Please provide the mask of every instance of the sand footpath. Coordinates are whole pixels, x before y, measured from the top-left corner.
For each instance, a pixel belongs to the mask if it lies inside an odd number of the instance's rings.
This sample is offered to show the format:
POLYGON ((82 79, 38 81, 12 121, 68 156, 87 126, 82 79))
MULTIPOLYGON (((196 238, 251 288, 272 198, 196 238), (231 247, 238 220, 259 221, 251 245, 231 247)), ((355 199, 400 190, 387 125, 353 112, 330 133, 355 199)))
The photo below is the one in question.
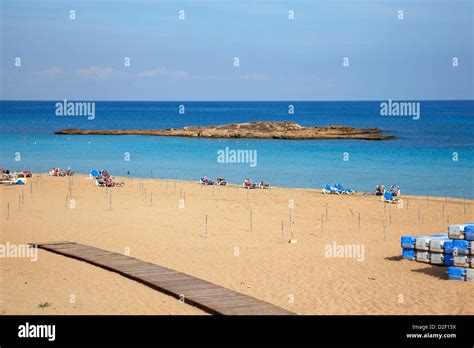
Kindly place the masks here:
MULTIPOLYGON (((196 182, 150 179, 122 178, 126 186, 108 189, 98 187, 84 175, 73 176, 70 198, 68 178, 33 175, 24 186, 1 186, 0 243, 18 244, 64 240, 77 242, 120 253, 129 252, 131 256, 195 276, 272 303, 299 314, 474 314, 474 283, 448 281, 445 268, 400 259, 400 236, 446 232, 448 223, 461 223, 474 220, 474 201, 434 197, 405 196, 402 210, 395 205, 385 205, 375 196, 343 196, 323 195, 318 190, 278 188, 270 190, 248 190, 231 186, 223 187, 201 186, 196 182), (345 248, 353 255, 337 253, 345 248), (289 206, 293 205, 290 227, 289 206), (287 243, 291 238, 296 239, 296 244, 287 243), (283 242, 280 236, 283 220, 283 242)), ((37 262, 26 258, 0 258, 0 314, 206 314, 201 311, 164 294, 116 274, 73 259, 39 250, 37 262), (49 303, 42 309, 39 304, 49 303)))

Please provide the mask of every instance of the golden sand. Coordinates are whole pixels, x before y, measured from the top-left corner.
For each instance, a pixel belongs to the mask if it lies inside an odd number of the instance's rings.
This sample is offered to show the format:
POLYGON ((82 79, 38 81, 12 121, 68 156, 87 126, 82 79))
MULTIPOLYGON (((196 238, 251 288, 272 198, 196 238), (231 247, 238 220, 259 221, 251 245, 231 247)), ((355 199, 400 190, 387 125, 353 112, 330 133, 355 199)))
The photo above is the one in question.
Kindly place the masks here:
MULTIPOLYGON (((18 244, 64 240, 77 242, 120 253, 128 250, 133 257, 177 270, 272 303, 299 314, 474 314, 474 283, 447 281, 446 268, 400 259, 400 236, 446 232, 448 223, 461 223, 474 220, 474 200, 405 196, 403 208, 382 203, 376 196, 343 196, 323 195, 319 190, 276 188, 269 190, 248 190, 234 186, 221 187, 201 186, 194 182, 147 179, 123 179, 126 187, 107 189, 98 187, 84 175, 74 175, 70 200, 68 178, 43 175, 29 178, 26 186, 1 187, 0 242, 18 244), (327 248, 334 245, 352 245, 365 248, 362 257, 328 257, 327 248), (294 206, 291 210, 291 229, 289 213, 290 199, 294 206), (283 241, 280 235, 283 220, 283 241), (287 243, 294 238, 298 243, 287 243)), ((40 250, 36 263, 26 258, 0 258, 0 314, 204 314, 200 310, 122 276, 73 259, 40 250), (40 308, 39 303, 51 303, 46 308, 40 308)))

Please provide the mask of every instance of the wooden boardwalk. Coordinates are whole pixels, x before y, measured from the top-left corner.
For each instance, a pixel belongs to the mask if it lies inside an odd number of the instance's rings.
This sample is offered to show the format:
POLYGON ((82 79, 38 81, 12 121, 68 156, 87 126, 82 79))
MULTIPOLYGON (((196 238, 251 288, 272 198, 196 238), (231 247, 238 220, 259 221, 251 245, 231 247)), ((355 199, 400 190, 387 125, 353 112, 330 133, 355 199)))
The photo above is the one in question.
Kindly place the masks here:
POLYGON ((289 315, 293 313, 264 301, 231 290, 192 276, 167 268, 139 260, 135 258, 89 246, 67 241, 45 243, 29 243, 33 246, 52 252, 84 261, 107 270, 115 272, 179 299, 184 299, 184 302, 199 308, 211 314, 236 315, 289 315))

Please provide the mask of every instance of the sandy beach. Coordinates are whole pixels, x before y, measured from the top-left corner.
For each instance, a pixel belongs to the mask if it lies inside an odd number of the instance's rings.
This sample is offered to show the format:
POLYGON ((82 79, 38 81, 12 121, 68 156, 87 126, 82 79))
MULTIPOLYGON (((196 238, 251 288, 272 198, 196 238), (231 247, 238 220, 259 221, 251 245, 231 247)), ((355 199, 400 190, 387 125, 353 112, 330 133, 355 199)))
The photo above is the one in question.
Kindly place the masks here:
MULTIPOLYGON (((448 281, 445 268, 400 259, 400 236, 446 232, 448 223, 461 223, 474 220, 474 201, 436 197, 403 196, 403 208, 382 203, 379 197, 371 196, 323 195, 319 190, 280 188, 268 190, 246 190, 237 186, 216 187, 200 185, 196 182, 152 179, 118 178, 126 183, 125 187, 101 188, 83 174, 72 177, 72 197, 67 197, 69 193, 69 178, 35 174, 24 186, 1 186, 0 243, 19 244, 65 240, 81 243, 120 253, 130 252, 130 256, 180 271, 255 297, 300 314, 474 314, 473 283, 448 281), (339 245, 357 245, 364 253, 353 257, 328 257, 327 248, 339 245), (291 238, 298 241, 294 244, 287 243, 291 238), (290 223, 289 207, 292 203, 290 223), (281 229, 283 220, 283 241, 281 229)), ((26 258, 0 258, 0 314, 206 314, 198 309, 122 276, 70 258, 39 250, 37 262, 26 258), (40 308, 39 303, 51 303, 47 308, 40 308)))

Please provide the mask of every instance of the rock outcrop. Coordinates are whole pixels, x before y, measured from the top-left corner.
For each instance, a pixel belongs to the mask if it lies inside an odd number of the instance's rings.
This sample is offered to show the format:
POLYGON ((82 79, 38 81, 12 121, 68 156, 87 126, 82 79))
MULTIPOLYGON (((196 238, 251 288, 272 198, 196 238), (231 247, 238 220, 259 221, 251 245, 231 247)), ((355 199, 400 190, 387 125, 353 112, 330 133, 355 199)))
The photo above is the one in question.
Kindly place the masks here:
POLYGON ((78 135, 143 135, 166 136, 203 137, 204 138, 236 138, 289 139, 301 140, 316 139, 352 139, 375 140, 383 140, 394 139, 394 136, 383 135, 382 130, 378 128, 358 128, 342 126, 304 127, 296 123, 287 121, 283 122, 254 122, 235 124, 227 124, 216 126, 212 125, 208 126, 191 126, 178 129, 173 128, 161 130, 97 130, 67 129, 56 131, 55 134, 78 135))

